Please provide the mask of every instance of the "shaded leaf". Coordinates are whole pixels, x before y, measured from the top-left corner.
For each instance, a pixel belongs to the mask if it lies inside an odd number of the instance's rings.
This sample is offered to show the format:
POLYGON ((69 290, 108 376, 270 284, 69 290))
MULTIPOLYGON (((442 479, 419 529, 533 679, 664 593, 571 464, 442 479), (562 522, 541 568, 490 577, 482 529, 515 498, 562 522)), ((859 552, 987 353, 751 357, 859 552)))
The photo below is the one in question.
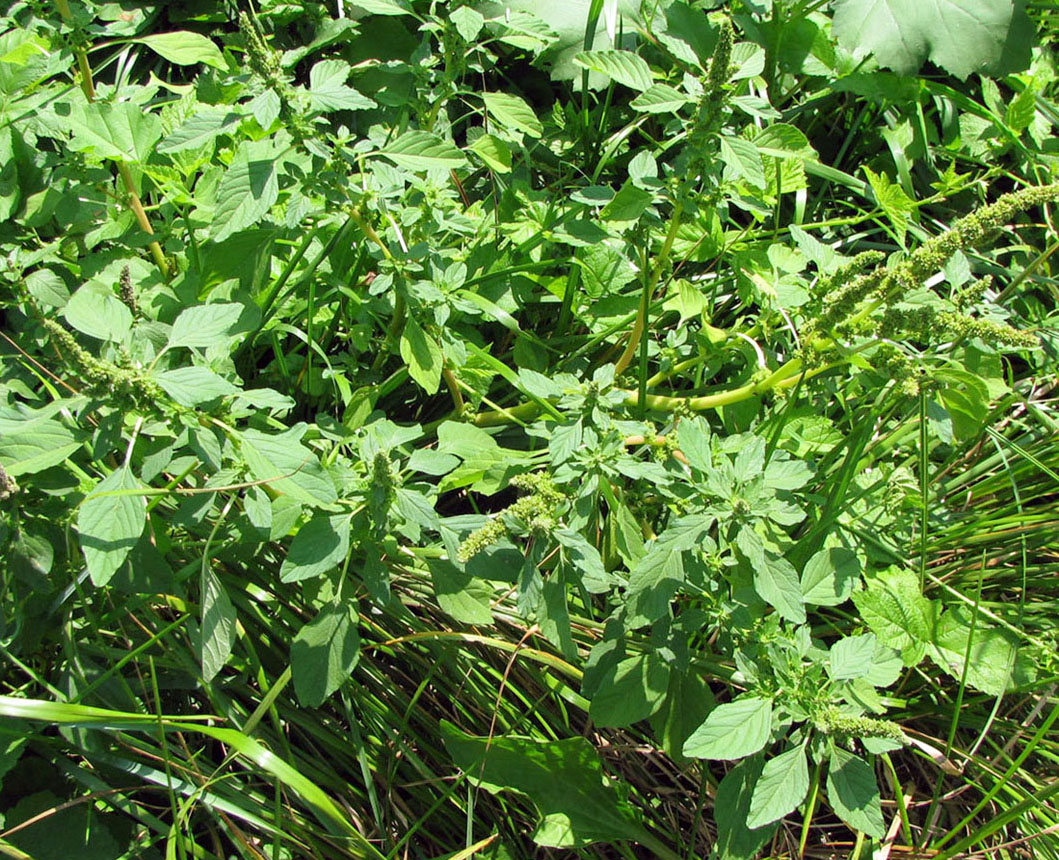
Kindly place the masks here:
POLYGON ((81 504, 77 521, 80 543, 92 581, 98 587, 106 584, 138 541, 146 524, 146 502, 141 495, 120 492, 140 489, 140 485, 128 467, 122 467, 113 472, 97 484, 81 504))
POLYGON ((318 707, 350 676, 359 658, 360 640, 358 629, 357 605, 353 600, 342 604, 330 604, 324 607, 312 621, 302 627, 294 638, 291 648, 291 666, 295 691, 300 704, 305 707, 318 707))

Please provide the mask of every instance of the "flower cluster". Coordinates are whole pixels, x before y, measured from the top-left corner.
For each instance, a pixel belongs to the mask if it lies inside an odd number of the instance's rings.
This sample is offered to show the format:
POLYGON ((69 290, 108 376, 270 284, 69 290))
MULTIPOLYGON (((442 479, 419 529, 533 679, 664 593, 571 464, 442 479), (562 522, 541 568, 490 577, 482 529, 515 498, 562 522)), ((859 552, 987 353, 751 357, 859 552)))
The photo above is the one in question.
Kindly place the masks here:
POLYGON ((549 476, 542 472, 515 476, 511 481, 512 485, 528 493, 468 536, 459 547, 457 561, 465 562, 503 538, 508 531, 508 521, 521 524, 532 534, 545 534, 553 530, 557 524, 555 510, 565 497, 557 490, 549 476))
POLYGON ((899 724, 888 720, 847 714, 835 707, 830 707, 823 710, 814 721, 816 728, 828 735, 836 735, 849 738, 882 738, 904 745, 908 741, 899 724))

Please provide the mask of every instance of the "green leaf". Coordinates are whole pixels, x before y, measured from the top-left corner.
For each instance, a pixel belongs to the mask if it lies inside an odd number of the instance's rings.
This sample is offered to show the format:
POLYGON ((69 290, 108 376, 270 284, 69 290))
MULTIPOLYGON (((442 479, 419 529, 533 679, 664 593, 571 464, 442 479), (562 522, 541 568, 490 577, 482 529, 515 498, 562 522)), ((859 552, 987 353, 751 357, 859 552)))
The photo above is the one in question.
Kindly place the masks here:
POLYGON ((431 574, 436 600, 444 612, 460 623, 485 626, 493 623, 491 604, 494 593, 493 587, 487 583, 458 568, 454 563, 444 560, 428 559, 427 564, 431 574))
POLYGON ((200 658, 204 681, 208 683, 214 679, 231 655, 235 637, 236 619, 235 610, 222 583, 210 564, 204 560, 201 571, 200 586, 200 597, 202 611, 200 625, 200 658))
POLYGON ((193 407, 226 396, 239 393, 240 389, 224 378, 202 366, 186 366, 179 368, 154 373, 152 377, 172 399, 182 406, 193 407))
POLYGON ((427 335, 415 320, 410 317, 405 321, 400 340, 400 353, 408 367, 409 375, 431 396, 439 390, 444 361, 444 354, 436 341, 427 335))
POLYGON ((962 79, 976 72, 996 75, 1018 70, 1028 65, 1030 46, 1034 43, 1032 26, 1022 4, 1007 0, 835 0, 833 32, 844 48, 872 51, 881 64, 903 75, 914 75, 928 59, 962 79))
POLYGON ((1020 653, 1015 635, 989 625, 981 617, 974 623, 972 636, 972 608, 957 605, 946 609, 938 620, 928 652, 934 662, 958 680, 966 676, 967 684, 992 696, 999 696, 1015 686, 1030 683, 1037 672, 1031 658, 1020 653))
POLYGON ((166 136, 157 146, 157 151, 161 153, 176 152, 201 147, 237 126, 242 118, 231 106, 200 105, 196 106, 196 112, 166 136))
POLYGON ((486 166, 495 172, 503 174, 510 172, 512 161, 511 150, 506 142, 491 134, 483 134, 470 143, 467 148, 474 152, 485 162, 486 166))
POLYGON ((49 119, 63 132, 73 132, 69 145, 73 151, 90 153, 102 158, 108 158, 126 162, 146 162, 161 134, 161 121, 158 116, 133 103, 127 102, 112 103, 100 102, 85 103, 75 102, 71 104, 61 103, 55 106, 55 114, 49 119))
MULTIPOLYGON (((739 531, 736 540, 739 550, 746 558, 753 572, 754 589, 762 599, 775 608, 783 618, 798 623, 804 623, 806 616, 797 572, 787 559, 766 549, 760 537, 751 525, 745 525, 739 531)), ((749 446, 742 449, 740 455, 753 449, 749 446)))
POLYGON ((240 144, 227 168, 223 174, 216 192, 217 200, 210 229, 210 239, 215 242, 221 242, 234 234, 253 226, 267 216, 279 197, 279 187, 275 167, 276 151, 268 139, 260 141, 245 141, 240 144))
POLYGON ((670 672, 670 666, 654 651, 620 661, 604 674, 596 691, 592 696, 589 715, 600 727, 624 727, 647 718, 660 708, 666 696, 670 672))
POLYGON ((772 838, 777 825, 767 825, 752 831, 746 824, 754 787, 759 779, 764 763, 761 756, 741 761, 727 773, 718 786, 715 802, 714 816, 717 827, 717 840, 714 846, 717 860, 754 860, 763 846, 772 838))
POLYGON ((690 101, 687 95, 672 87, 664 84, 653 84, 630 102, 630 106, 639 111, 647 113, 676 113, 690 101))
POLYGON ((683 748, 684 755, 689 757, 722 760, 733 760, 753 754, 764 748, 771 734, 773 709, 771 700, 757 697, 746 697, 717 707, 709 715, 705 721, 686 741, 683 748))
POLYGON ((730 135, 720 135, 720 154, 724 167, 723 178, 728 181, 744 180, 755 188, 764 188, 766 181, 764 168, 760 152, 755 144, 743 138, 730 135))
POLYGON ((223 55, 218 47, 207 37, 198 33, 186 31, 175 31, 177 32, 154 34, 137 38, 130 41, 146 45, 164 59, 178 65, 191 65, 202 63, 223 71, 227 69, 223 55))
POLYGON ((359 619, 355 600, 326 605, 313 620, 301 628, 294 638, 291 647, 291 666, 296 695, 302 707, 318 707, 349 678, 359 658, 360 640, 358 629, 359 619))
POLYGON ((625 840, 651 843, 651 838, 639 824, 631 808, 609 784, 605 785, 597 752, 585 738, 577 737, 556 741, 546 741, 516 736, 484 738, 465 734, 444 720, 441 725, 445 744, 455 763, 471 782, 493 793, 509 790, 528 796, 544 818, 532 836, 538 844, 550 847, 575 848, 598 842, 625 840))
POLYGON ((128 334, 132 326, 133 317, 131 312, 110 287, 98 281, 88 281, 73 294, 63 311, 64 316, 71 326, 85 334, 100 340, 122 342, 128 334))
POLYGON ((926 644, 931 639, 935 623, 936 607, 922 595, 916 574, 900 568, 891 568, 869 579, 864 590, 854 593, 853 600, 863 619, 880 640, 900 650, 906 665, 913 665, 922 659, 926 644))
POLYGON ((389 16, 409 15, 413 14, 410 4, 405 0, 356 0, 348 5, 363 10, 369 14, 389 16))
POLYGON ((49 269, 38 269, 25 276, 25 285, 30 294, 39 302, 50 307, 63 307, 69 300, 70 294, 63 279, 55 272, 49 269))
POLYGON ((828 800, 835 813, 853 830, 861 832, 880 840, 885 834, 885 825, 881 808, 881 797, 873 770, 864 760, 840 748, 832 746, 827 779, 827 790, 828 800))
POLYGON ((607 572, 599 551, 578 532, 568 528, 554 529, 553 535, 563 550, 563 558, 571 581, 579 580, 589 593, 596 594, 608 592, 614 586, 614 577, 607 572))
POLYGON ((634 221, 638 219, 652 202, 653 198, 650 193, 635 186, 630 182, 626 182, 615 196, 601 211, 600 215, 604 220, 615 221, 634 221))
POLYGON ((482 94, 486 109, 491 118, 502 126, 515 129, 535 138, 539 138, 543 133, 543 126, 530 105, 520 97, 512 94, 492 92, 486 92, 482 94))
POLYGON ((796 808, 804 798, 809 786, 809 779, 805 746, 798 746, 767 761, 755 786, 746 823, 752 830, 779 820, 796 808))
POLYGON ((244 311, 244 306, 237 303, 217 303, 213 304, 191 306, 183 310, 175 320, 168 341, 168 347, 190 347, 203 348, 222 343, 237 325, 244 311))
POLYGON ((835 606, 845 602, 851 595, 855 584, 860 575, 860 562, 854 552, 844 547, 830 547, 815 553, 806 564, 801 577, 801 589, 804 602, 813 605, 835 606))
POLYGON ((869 633, 860 635, 843 637, 835 642, 830 648, 828 673, 832 679, 837 681, 865 677, 871 669, 876 650, 877 640, 874 634, 869 633))
POLYGON ((127 466, 116 470, 97 484, 81 504, 77 521, 80 543, 92 581, 97 586, 104 586, 115 573, 139 539, 146 524, 146 505, 144 497, 121 491, 140 490, 140 484, 127 466))
POLYGON ((468 43, 474 42, 485 23, 485 18, 471 6, 462 6, 449 13, 449 19, 455 26, 461 38, 468 43))
POLYGON ((451 142, 428 132, 417 130, 407 130, 379 152, 401 167, 414 171, 420 171, 432 169, 454 169, 466 165, 466 159, 462 152, 451 142))
POLYGON ((353 67, 343 60, 330 59, 317 62, 310 71, 309 83, 310 104, 313 110, 324 112, 340 110, 363 110, 376 107, 377 103, 346 84, 353 67))
POLYGON ((575 65, 587 70, 601 73, 626 86, 642 92, 650 88, 653 82, 650 68, 645 60, 633 52, 624 50, 601 50, 599 51, 583 51, 576 54, 573 59, 575 65))
POLYGON ((349 552, 350 518, 348 514, 328 514, 318 511, 297 533, 281 566, 280 577, 282 582, 294 582, 322 575, 342 564, 349 552))
POLYGON ((877 203, 886 215, 894 229, 899 242, 903 244, 910 216, 916 211, 914 201, 909 198, 898 184, 892 183, 885 174, 876 174, 866 164, 863 169, 868 178, 870 186, 877 203))
POLYGON ((305 424, 299 424, 282 433, 268 434, 252 429, 244 430, 241 435, 241 451, 255 480, 266 482, 276 491, 288 494, 296 501, 315 507, 332 505, 338 498, 333 479, 323 468, 314 453, 298 443, 306 429, 305 424))
POLYGON ((33 474, 60 464, 81 447, 86 434, 68 428, 55 419, 25 421, 25 428, 15 432, 0 433, 0 462, 9 475, 15 477, 25 474, 33 474))

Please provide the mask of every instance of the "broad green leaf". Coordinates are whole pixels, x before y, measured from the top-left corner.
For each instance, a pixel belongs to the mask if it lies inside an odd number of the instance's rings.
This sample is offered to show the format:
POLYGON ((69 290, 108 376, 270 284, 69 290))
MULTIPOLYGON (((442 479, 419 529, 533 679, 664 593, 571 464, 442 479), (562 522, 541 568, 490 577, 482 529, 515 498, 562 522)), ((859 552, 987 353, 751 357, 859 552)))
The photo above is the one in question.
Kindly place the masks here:
POLYGON ((98 102, 88 103, 75 102, 56 104, 52 121, 64 132, 71 132, 70 149, 124 162, 146 162, 161 134, 161 122, 158 116, 138 105, 127 102, 112 103, 98 102))
POLYGON ((869 764, 862 759, 838 747, 832 746, 827 778, 827 794, 830 805, 837 815, 855 831, 859 831, 880 840, 885 834, 885 823, 882 815, 880 794, 875 775, 869 764))
POLYGON ((454 169, 466 165, 466 159, 462 152, 451 142, 428 132, 413 129, 406 131, 378 152, 385 156, 401 167, 414 171, 433 169, 454 169))
POLYGON ((113 860, 126 852, 116 835, 119 831, 114 826, 116 816, 91 807, 79 809, 49 790, 37 790, 37 785, 31 784, 29 791, 17 792, 12 804, 5 811, 4 827, 15 831, 9 836, 5 834, 5 854, 22 858, 31 857, 35 860, 64 860, 75 857, 79 860, 113 860))
POLYGON ((253 226, 267 216, 278 198, 279 188, 275 166, 276 150, 268 139, 260 141, 245 141, 241 143, 223 174, 217 189, 217 200, 210 229, 210 238, 215 242, 221 242, 233 234, 253 226))
POLYGON ((363 110, 372 108, 377 106, 376 102, 346 84, 353 68, 344 60, 330 59, 317 62, 310 71, 309 80, 310 103, 313 110, 325 112, 340 110, 363 110))
POLYGON ((491 170, 497 173, 507 173, 511 171, 512 157, 511 150, 506 142, 491 134, 482 134, 466 147, 479 156, 491 170))
POLYGON ((205 560, 202 565, 200 584, 201 615, 200 626, 200 658, 204 681, 208 683, 213 680, 223 667, 232 653, 236 629, 236 612, 222 583, 209 562, 205 560))
POLYGON ((69 429, 56 419, 27 421, 25 428, 17 431, 0 433, 0 462, 9 475, 16 477, 25 474, 33 474, 60 464, 81 447, 85 436, 82 431, 69 429))
POLYGON ((903 75, 914 75, 928 59, 960 78, 965 79, 973 73, 1002 74, 1020 70, 1028 65, 1030 48, 1033 43, 1033 29, 1022 4, 1008 0, 855 0, 835 0, 833 32, 844 48, 872 51, 881 64, 903 75))
POLYGON ((876 650, 877 640, 874 634, 866 634, 844 637, 836 641, 830 648, 828 673, 832 679, 837 681, 865 677, 870 671, 876 650))
POLYGON ((753 576, 754 588, 760 597, 776 609, 784 619, 797 623, 804 623, 806 616, 797 571, 786 558, 766 551, 763 555, 764 564, 754 564, 753 576))
POLYGON ((491 118, 502 126, 520 131, 534 138, 539 138, 543 133, 543 126, 532 107, 524 100, 517 95, 495 92, 487 92, 482 94, 486 109, 491 118))
POLYGON ((717 707, 709 715, 705 721, 686 741, 683 748, 684 755, 689 757, 722 760, 733 760, 750 755, 764 748, 770 737, 772 724, 772 700, 755 697, 746 697, 717 707))
POLYGON ((25 276, 25 286, 32 296, 39 302, 47 306, 56 307, 63 307, 69 300, 70 294, 65 282, 58 274, 50 269, 38 269, 25 276))
POLYGON ((600 727, 624 727, 649 717, 662 705, 668 688, 670 668, 656 652, 650 652, 623 660, 606 672, 591 700, 589 715, 600 727))
POLYGON ((899 568, 891 568, 869 579, 864 590, 854 593, 853 600, 863 619, 880 640, 901 651, 906 665, 910 666, 919 662, 933 633, 936 617, 936 607, 922 595, 916 575, 910 571, 899 568))
POLYGON ((147 46, 164 59, 178 65, 191 65, 202 63, 224 71, 227 67, 220 49, 207 37, 198 33, 187 31, 175 31, 177 32, 153 34, 131 40, 147 46))
POLYGON ((570 581, 579 580, 586 590, 591 594, 607 593, 614 585, 614 578, 606 571, 599 551, 578 532, 568 528, 554 529, 553 536, 563 549, 563 557, 568 566, 570 581))
POLYGON ((635 186, 630 182, 626 182, 615 196, 601 211, 600 215, 604 220, 615 221, 634 221, 638 219, 652 202, 653 198, 650 193, 635 186))
POLYGON ((355 600, 326 605, 313 620, 301 628, 294 638, 291 647, 291 664, 294 686, 300 704, 304 707, 318 707, 349 678, 359 658, 360 640, 358 629, 359 619, 355 600))
POLYGON ((972 625, 972 608, 957 605, 946 609, 938 620, 928 652, 934 662, 958 680, 966 676, 967 683, 972 687, 994 696, 999 696, 1015 686, 1030 683, 1036 675, 1036 668, 1031 658, 1021 653, 1014 635, 988 624, 984 619, 980 618, 972 625))
POLYGON ((832 606, 839 605, 847 600, 852 593, 854 585, 860 575, 860 563, 855 553, 844 547, 832 547, 821 550, 813 555, 806 564, 801 577, 801 589, 804 601, 809 604, 832 606))
POLYGON ((138 541, 146 524, 146 503, 144 497, 122 491, 139 490, 141 485, 126 465, 114 471, 95 486, 82 503, 78 512, 77 525, 80 543, 92 581, 97 586, 105 586, 138 541))
POLYGON ((297 533, 283 562, 280 573, 281 582, 294 582, 322 575, 336 568, 342 564, 349 552, 350 518, 348 514, 328 514, 318 511, 297 533))
POLYGON ((157 151, 162 153, 175 152, 199 147, 214 140, 220 135, 234 129, 242 118, 231 106, 198 105, 196 112, 166 136, 157 146, 157 151))
POLYGON ((759 856, 760 849, 773 837, 777 824, 768 825, 752 830, 746 824, 754 788, 759 779, 764 763, 762 757, 756 756, 739 763, 728 772, 719 784, 715 800, 714 816, 717 827, 717 840, 714 846, 717 860, 753 860, 759 856))
POLYGON ((587 70, 601 73, 626 86, 641 92, 645 91, 652 86, 653 81, 650 68, 645 60, 634 52, 623 50, 601 50, 597 51, 584 51, 575 55, 573 59, 575 65, 587 70))
POLYGON ((241 450, 255 480, 266 482, 275 490, 290 495, 295 501, 315 507, 332 505, 338 498, 333 479, 323 468, 313 451, 298 443, 306 429, 305 424, 299 424, 282 433, 267 434, 257 430, 247 429, 241 433, 241 450))
POLYGON ((397 16, 413 14, 408 0, 355 0, 355 2, 350 2, 349 5, 374 15, 397 16))
POLYGON ((415 320, 410 317, 405 321, 400 340, 400 354, 408 367, 409 375, 431 396, 439 390, 444 361, 444 356, 439 344, 424 331, 415 320))
POLYGON ((630 573, 626 601, 626 622, 630 628, 645 626, 668 614, 670 602, 685 579, 685 574, 681 550, 660 542, 654 542, 630 573))
POLYGON ((760 152, 753 142, 731 135, 720 135, 720 154, 724 167, 724 179, 730 181, 743 180, 757 188, 763 188, 765 184, 765 173, 760 152))
POLYGON ((752 830, 779 820, 795 809, 803 801, 809 786, 809 779, 806 753, 804 746, 797 746, 767 761, 755 786, 746 823, 752 830))
POLYGON ((224 378, 202 366, 186 366, 178 368, 154 373, 152 377, 172 399, 182 406, 194 407, 221 397, 239 393, 240 389, 224 378))
POLYGON ((664 84, 653 84, 630 102, 630 106, 639 111, 647 113, 676 113, 690 101, 687 95, 672 87, 664 84))
POLYGON ((63 310, 63 315, 72 327, 83 333, 100 340, 119 342, 124 340, 132 327, 133 317, 131 312, 111 288, 98 281, 88 281, 73 294, 63 310))
POLYGON ((688 759, 683 753, 684 744, 717 705, 708 683, 693 669, 685 672, 675 669, 670 672, 669 684, 662 705, 650 718, 651 728, 665 753, 678 764, 686 764, 688 759))
POLYGON ((493 623, 491 604, 494 593, 493 587, 487 583, 458 568, 454 563, 445 560, 428 559, 427 564, 431 574, 436 600, 444 612, 460 623, 485 626, 493 623))
POLYGON ((573 848, 599 842, 612 842, 617 840, 650 841, 649 835, 643 830, 631 808, 609 784, 604 784, 598 753, 586 739, 577 737, 556 741, 548 741, 516 736, 485 738, 465 734, 446 721, 441 724, 445 745, 456 764, 471 782, 494 794, 506 790, 515 791, 529 798, 544 818, 532 836, 537 843, 548 847, 573 848))
POLYGON ((470 43, 476 39, 485 23, 485 18, 471 6, 462 6, 449 13, 449 19, 455 26, 461 38, 470 43))
POLYGON ((203 348, 223 343, 238 323, 241 316, 244 312, 244 307, 237 303, 219 303, 192 306, 183 310, 173 323, 168 342, 168 347, 190 347, 203 348))

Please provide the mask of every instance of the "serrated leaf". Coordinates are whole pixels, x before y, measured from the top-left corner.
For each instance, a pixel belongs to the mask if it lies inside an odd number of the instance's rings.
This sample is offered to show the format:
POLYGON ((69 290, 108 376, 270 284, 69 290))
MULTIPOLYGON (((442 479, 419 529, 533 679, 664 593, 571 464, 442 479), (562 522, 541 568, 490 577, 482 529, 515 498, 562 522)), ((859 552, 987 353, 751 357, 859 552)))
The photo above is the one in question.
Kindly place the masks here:
POLYGON ((467 42, 473 42, 481 31, 486 19, 475 9, 471 6, 462 6, 448 14, 449 18, 456 27, 457 31, 462 39, 467 42))
POLYGON ((175 320, 168 341, 168 347, 189 347, 204 348, 223 342, 237 325, 244 310, 243 305, 236 303, 218 303, 188 307, 183 310, 175 320))
POLYGON ((589 715, 600 727, 624 727, 649 717, 662 705, 668 688, 670 668, 655 652, 648 652, 619 662, 604 674, 596 691, 592 696, 589 715))
POLYGON ((523 132, 531 137, 538 138, 543 134, 543 126, 530 105, 520 97, 512 94, 493 92, 487 92, 482 94, 486 109, 492 119, 501 125, 523 132))
POLYGON ((331 59, 318 62, 310 69, 309 84, 310 104, 313 110, 324 112, 339 110, 363 110, 376 107, 377 103, 345 83, 352 71, 351 65, 343 60, 331 59))
POLYGON ((62 132, 73 132, 68 146, 74 151, 90 153, 99 157, 128 162, 146 161, 161 135, 161 122, 158 116, 131 102, 108 103, 94 102, 87 104, 75 102, 70 104, 63 103, 55 106, 55 114, 49 122, 55 123, 62 132))
POLYGON ((906 665, 913 665, 921 659, 927 642, 931 639, 935 623, 935 606, 921 594, 917 577, 912 572, 898 568, 891 568, 870 579, 866 584, 866 588, 853 594, 853 599, 863 619, 880 640, 900 650, 906 665))
POLYGON ((506 142, 491 134, 482 134, 466 147, 476 153, 493 172, 504 174, 511 171, 512 157, 510 148, 506 142))
POLYGON ((177 32, 154 34, 130 40, 147 46, 164 59, 178 65, 191 65, 202 63, 224 71, 227 67, 220 49, 207 37, 198 33, 187 31, 175 31, 177 32))
POLYGON ((764 748, 770 737, 772 724, 772 700, 756 697, 747 697, 716 707, 702 725, 694 731, 684 744, 683 753, 687 757, 721 760, 733 760, 750 755, 764 748))
POLYGON ((465 165, 466 159, 462 152, 451 142, 428 132, 417 130, 410 130, 403 133, 379 152, 401 167, 414 171, 434 169, 454 169, 465 165))
POLYGON ((244 230, 258 223, 268 214, 278 198, 279 189, 275 166, 275 154, 269 140, 255 142, 245 141, 241 143, 227 168, 224 172, 217 190, 217 200, 210 229, 210 238, 215 242, 222 242, 233 234, 244 230))
POLYGON ((200 596, 202 611, 200 623, 200 661, 202 666, 203 680, 208 683, 219 673, 231 654, 234 642, 236 614, 233 606, 221 581, 209 563, 203 563, 200 580, 200 596))
POLYGON ((880 793, 873 770, 864 760, 838 747, 832 747, 827 778, 828 801, 837 815, 855 831, 859 831, 880 840, 885 835, 885 824, 882 813, 880 793))
POLYGON ((306 429, 305 424, 299 424, 282 433, 268 434, 252 429, 244 430, 241 435, 241 451, 255 480, 266 482, 276 491, 288 494, 296 501, 315 507, 332 505, 337 499, 337 492, 331 476, 324 470, 315 454, 298 442, 306 429))
POLYGON ((182 406, 193 407, 221 397, 239 393, 240 389, 224 378, 202 366, 186 366, 179 368, 154 373, 152 377, 172 399, 182 406))
POLYGON ((92 581, 97 587, 106 585, 139 540, 146 524, 146 504, 143 496, 121 491, 139 490, 140 484, 127 466, 113 472, 97 484, 84 500, 78 512, 77 525, 80 543, 92 581))
POLYGON ((965 677, 969 686, 994 696, 1000 696, 1014 686, 1030 683, 1037 672, 1031 658, 1019 651, 1016 636, 990 625, 980 618, 972 624, 972 609, 956 605, 946 609, 938 620, 928 652, 934 662, 958 680, 965 677))
POLYGON ((796 623, 804 623, 806 616, 797 572, 786 558, 766 551, 763 555, 764 564, 755 564, 753 570, 754 589, 762 599, 775 608, 783 618, 796 623))
POLYGON ((653 81, 650 68, 645 60, 634 52, 623 50, 603 50, 599 51, 583 51, 576 54, 573 59, 574 64, 584 69, 606 75, 615 81, 636 90, 643 92, 652 86, 653 81))
POLYGON ((291 670, 296 694, 302 707, 318 707, 350 677, 359 659, 360 639, 358 628, 359 618, 355 601, 325 606, 312 621, 302 627, 293 639, 291 647, 291 670))
POLYGON ((828 673, 832 679, 837 681, 865 677, 871 669, 876 648, 877 640, 874 634, 869 633, 860 635, 843 637, 835 642, 830 648, 828 673))
POLYGON ((652 84, 630 102, 630 106, 639 111, 647 113, 674 113, 690 102, 689 96, 674 88, 664 84, 652 84))
POLYGON ((195 113, 166 136, 157 146, 157 151, 161 153, 176 152, 199 147, 212 141, 239 123, 242 117, 229 106, 198 105, 195 113))
POLYGON ((915 210, 915 204, 905 193, 900 185, 891 182, 885 174, 876 174, 866 164, 863 169, 868 178, 870 186, 877 203, 886 215, 894 229, 899 241, 903 244, 908 225, 909 218, 915 210))
POLYGON ((806 564, 801 577, 801 589, 804 601, 809 604, 830 606, 839 605, 849 598, 861 569, 859 560, 854 552, 844 547, 830 547, 815 553, 806 564))
POLYGON ((846 49, 871 50, 881 64, 905 75, 914 75, 928 59, 964 80, 972 73, 1003 74, 1023 68, 1028 64, 1033 30, 1022 3, 1006 0, 836 0, 832 31, 846 49))
POLYGON ((340 566, 348 554, 350 533, 350 517, 346 514, 328 514, 318 511, 297 533, 281 566, 280 578, 282 582, 294 582, 322 575, 340 566))
POLYGON ((529 797, 544 819, 534 833, 534 840, 542 846, 569 848, 617 840, 650 841, 629 805, 609 783, 605 785, 597 752, 586 739, 579 737, 551 741, 515 736, 477 737, 465 734, 444 720, 441 724, 445 745, 454 761, 471 782, 491 792, 514 791, 529 797))
POLYGON ((798 746, 767 761, 755 786, 746 823, 752 830, 779 820, 795 809, 804 798, 809 786, 809 779, 806 753, 804 746, 798 746))
POLYGON ((431 396, 439 390, 444 361, 444 356, 441 348, 435 340, 427 335, 414 319, 409 317, 405 322, 400 339, 400 354, 408 367, 409 375, 431 396))

